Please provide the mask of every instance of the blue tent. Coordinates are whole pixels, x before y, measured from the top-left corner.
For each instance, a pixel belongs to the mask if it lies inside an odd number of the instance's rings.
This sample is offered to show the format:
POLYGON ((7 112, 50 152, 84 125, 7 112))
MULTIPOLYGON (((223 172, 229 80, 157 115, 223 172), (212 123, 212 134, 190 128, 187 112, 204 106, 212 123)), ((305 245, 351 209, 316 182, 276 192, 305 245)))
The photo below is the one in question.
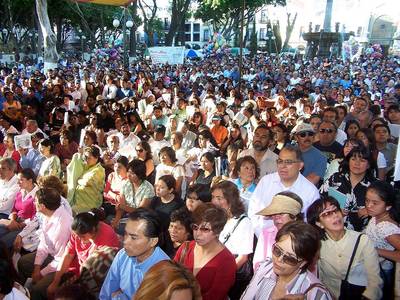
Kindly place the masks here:
POLYGON ((191 49, 189 49, 186 54, 186 57, 189 58, 198 58, 199 56, 195 50, 191 49))

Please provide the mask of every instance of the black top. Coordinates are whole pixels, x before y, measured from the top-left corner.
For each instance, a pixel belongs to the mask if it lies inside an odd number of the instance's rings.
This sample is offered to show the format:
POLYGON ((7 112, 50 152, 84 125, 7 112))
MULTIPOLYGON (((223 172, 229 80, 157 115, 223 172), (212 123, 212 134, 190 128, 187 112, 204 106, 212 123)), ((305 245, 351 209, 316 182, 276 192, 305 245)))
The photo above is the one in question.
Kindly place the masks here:
POLYGON ((334 141, 331 145, 327 146, 325 146, 321 145, 319 141, 313 144, 313 146, 319 150, 326 156, 328 163, 337 158, 342 158, 343 156, 343 146, 339 143, 336 141, 334 141))
POLYGON ((162 203, 161 198, 156 196, 152 198, 150 205, 150 208, 154 210, 158 215, 160 219, 163 230, 168 230, 169 225, 170 221, 170 216, 172 212, 180 208, 184 205, 183 201, 178 197, 180 196, 175 195, 175 197, 171 202, 167 203, 162 203))

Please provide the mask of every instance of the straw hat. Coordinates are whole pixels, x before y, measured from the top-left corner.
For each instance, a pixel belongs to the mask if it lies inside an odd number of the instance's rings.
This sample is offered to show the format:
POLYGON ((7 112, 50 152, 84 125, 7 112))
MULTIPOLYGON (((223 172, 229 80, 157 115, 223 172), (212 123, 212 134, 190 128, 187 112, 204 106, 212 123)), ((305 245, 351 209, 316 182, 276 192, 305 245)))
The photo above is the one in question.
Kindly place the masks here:
POLYGON ((299 202, 292 198, 284 195, 275 195, 272 199, 271 204, 266 207, 262 210, 257 213, 257 215, 268 216, 279 214, 287 213, 292 215, 294 216, 298 215, 301 211, 302 210, 302 206, 299 202))

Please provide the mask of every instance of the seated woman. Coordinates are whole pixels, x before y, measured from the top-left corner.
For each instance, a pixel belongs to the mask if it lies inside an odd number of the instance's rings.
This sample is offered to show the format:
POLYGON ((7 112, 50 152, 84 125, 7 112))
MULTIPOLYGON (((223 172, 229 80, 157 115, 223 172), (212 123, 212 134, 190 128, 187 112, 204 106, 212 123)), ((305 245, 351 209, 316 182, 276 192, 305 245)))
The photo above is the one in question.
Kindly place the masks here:
POLYGON ((18 183, 20 190, 16 195, 14 205, 12 212, 9 217, 9 220, 0 220, 0 240, 4 242, 9 249, 12 248, 15 239, 18 234, 25 226, 25 220, 28 221, 35 216, 36 212, 34 201, 35 194, 38 188, 36 185, 36 177, 34 173, 31 169, 22 169, 18 174, 18 183))
POLYGON ((180 196, 184 196, 186 192, 185 170, 183 166, 178 164, 175 152, 172 148, 167 146, 162 148, 159 153, 160 163, 156 168, 156 174, 155 181, 157 182, 160 177, 164 175, 173 175, 176 181, 175 189, 180 196))
POLYGON ((193 181, 194 184, 200 184, 207 185, 209 189, 212 182, 212 179, 216 176, 215 163, 215 156, 210 152, 205 152, 200 158, 200 169, 198 169, 197 173, 193 181))
POLYGON ((45 160, 42 162, 41 167, 38 174, 39 177, 53 175, 61 178, 62 173, 61 166, 60 158, 54 153, 54 146, 53 142, 49 139, 42 139, 38 144, 38 148, 41 155, 45 157, 45 160))
POLYGON ((118 197, 120 194, 123 186, 128 179, 127 170, 129 162, 125 156, 120 156, 114 164, 114 171, 108 175, 103 193, 104 200, 103 207, 105 211, 106 215, 115 215, 115 206, 119 201, 118 197))
POLYGON ((60 143, 56 144, 55 149, 55 153, 59 158, 61 162, 62 169, 64 170, 71 160, 74 153, 78 152, 78 148, 80 146, 73 140, 73 136, 71 131, 67 130, 62 130, 60 134, 60 143))
POLYGON ((192 273, 176 262, 165 260, 160 262, 159 262, 153 266, 147 271, 141 284, 135 294, 132 300, 146 300, 150 299, 167 300, 181 299, 200 300, 202 299, 199 285, 194 277, 192 273))
POLYGON ((212 202, 211 201, 211 194, 209 189, 206 185, 198 184, 194 184, 189 186, 187 190, 186 201, 186 206, 189 211, 192 212, 202 203, 212 202))
POLYGON ((333 174, 320 188, 320 192, 325 196, 333 192, 342 197, 341 204, 344 209, 346 217, 346 227, 358 231, 362 231, 366 226, 368 222, 368 215, 365 206, 365 196, 367 187, 376 179, 373 174, 374 172, 374 164, 371 153, 366 147, 357 147, 352 149, 344 159, 339 169, 339 172, 333 174))
POLYGON ((269 227, 265 227, 262 231, 258 239, 256 248, 254 253, 253 262, 254 269, 256 270, 259 264, 265 260, 272 258, 272 247, 275 242, 277 232, 287 223, 297 220, 303 220, 303 216, 301 212, 303 205, 301 198, 296 194, 288 191, 284 191, 277 194, 273 197, 271 203, 265 208, 259 212, 257 214, 273 220, 274 225, 269 227))
POLYGON ((83 154, 75 153, 70 163, 67 167, 67 175, 68 199, 72 207, 74 213, 89 211, 94 208, 99 208, 103 202, 103 192, 105 181, 105 171, 100 162, 100 153, 99 148, 95 145, 85 148, 83 154))
POLYGON ((171 175, 162 175, 157 181, 155 187, 156 196, 152 198, 150 204, 149 208, 153 209, 158 215, 161 221, 162 228, 165 232, 168 229, 170 221, 170 216, 172 212, 184 206, 183 202, 177 194, 175 190, 176 183, 175 178, 171 175))
POLYGON ((119 149, 120 143, 118 135, 109 135, 106 140, 107 146, 107 150, 104 151, 102 155, 103 165, 107 170, 111 169, 113 168, 116 161, 121 155, 119 152, 119 149))
POLYGON ((192 218, 190 213, 185 206, 179 209, 172 212, 170 218, 170 222, 168 230, 169 231, 169 235, 173 245, 173 252, 171 256, 169 256, 173 258, 175 256, 178 249, 184 242, 193 240, 193 235, 191 227, 192 222, 192 218))
POLYGON ((240 196, 241 200, 245 207, 247 213, 249 202, 254 191, 256 187, 256 183, 259 177, 259 170, 258 165, 256 161, 253 157, 249 156, 245 156, 238 159, 232 172, 233 182, 236 185, 240 192, 240 196))
POLYGON ((136 158, 141 160, 145 162, 146 166, 146 180, 153 184, 154 184, 155 178, 155 167, 152 155, 152 153, 150 145, 146 141, 142 141, 137 144, 135 149, 136 153, 136 158))
POLYGON ((229 295, 230 299, 238 299, 251 279, 252 274, 252 264, 250 258, 253 252, 254 238, 254 232, 250 218, 246 217, 244 206, 240 199, 239 192, 235 184, 229 181, 223 181, 214 185, 211 190, 212 196, 212 203, 217 206, 222 208, 226 211, 228 219, 219 237, 219 239, 235 257, 237 271, 235 284, 230 291, 229 295))
POLYGON ((320 230, 322 240, 320 253, 320 257, 318 263, 319 278, 338 299, 340 295, 342 282, 348 271, 348 282, 365 287, 365 290, 361 293, 365 298, 373 300, 381 299, 382 294, 381 289, 383 282, 379 275, 380 271, 378 255, 371 240, 365 235, 359 233, 345 228, 344 224, 343 213, 337 200, 331 197, 325 197, 314 202, 307 210, 307 219, 309 223, 320 230), (349 269, 350 258, 355 250, 354 259, 349 269), (354 246, 359 238, 359 243, 357 248, 354 246))
POLYGON ((272 248, 272 258, 261 263, 241 299, 245 300, 256 299, 293 299, 302 299, 313 300, 317 299, 324 300, 329 300, 333 299, 328 290, 324 287, 316 276, 307 270, 308 266, 313 263, 314 259, 318 252, 320 247, 319 233, 315 228, 301 221, 295 221, 285 225, 277 232, 276 241, 272 248))
POLYGON ((234 257, 224 245, 218 239, 219 235, 223 229, 227 220, 227 216, 224 209, 217 207, 210 203, 199 205, 193 213, 194 224, 192 225, 194 240, 189 243, 184 243, 179 249, 174 259, 191 271, 199 283, 203 300, 226 300, 228 297, 228 291, 234 284, 236 269, 236 265, 234 257))
POLYGON ((7 133, 6 137, 4 139, 5 147, 0 150, 0 156, 3 158, 11 158, 15 161, 17 165, 17 169, 21 168, 20 167, 19 163, 20 161, 20 155, 18 151, 17 150, 19 149, 15 149, 14 138, 17 134, 13 133, 7 133))
POLYGON ((112 228, 104 222, 100 221, 102 218, 100 210, 95 209, 91 211, 80 213, 75 216, 71 226, 72 232, 68 243, 58 269, 51 283, 47 289, 48 296, 52 297, 62 281, 62 277, 72 266, 73 268, 74 275, 79 276, 81 267, 84 263, 91 255, 97 249, 104 246, 116 248, 120 248, 120 243, 116 234, 112 228))
POLYGON ((115 228, 117 228, 123 215, 127 213, 133 212, 136 208, 143 207, 148 207, 150 204, 152 199, 155 195, 153 186, 146 179, 146 167, 145 162, 137 159, 133 159, 128 165, 128 181, 126 181, 122 187, 118 202, 115 207, 116 209, 116 214, 114 219, 111 224, 115 228))

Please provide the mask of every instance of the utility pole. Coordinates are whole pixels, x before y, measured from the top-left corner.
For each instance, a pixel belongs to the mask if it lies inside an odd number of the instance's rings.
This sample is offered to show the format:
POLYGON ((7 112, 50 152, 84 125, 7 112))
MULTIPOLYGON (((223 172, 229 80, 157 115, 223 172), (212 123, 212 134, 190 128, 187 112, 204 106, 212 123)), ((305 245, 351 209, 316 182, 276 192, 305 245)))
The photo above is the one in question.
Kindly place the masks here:
POLYGON ((239 63, 239 80, 238 84, 239 84, 238 88, 239 96, 241 95, 241 86, 243 63, 243 39, 244 21, 244 14, 246 2, 247 1, 243 0, 241 14, 241 19, 240 38, 240 44, 239 63))

